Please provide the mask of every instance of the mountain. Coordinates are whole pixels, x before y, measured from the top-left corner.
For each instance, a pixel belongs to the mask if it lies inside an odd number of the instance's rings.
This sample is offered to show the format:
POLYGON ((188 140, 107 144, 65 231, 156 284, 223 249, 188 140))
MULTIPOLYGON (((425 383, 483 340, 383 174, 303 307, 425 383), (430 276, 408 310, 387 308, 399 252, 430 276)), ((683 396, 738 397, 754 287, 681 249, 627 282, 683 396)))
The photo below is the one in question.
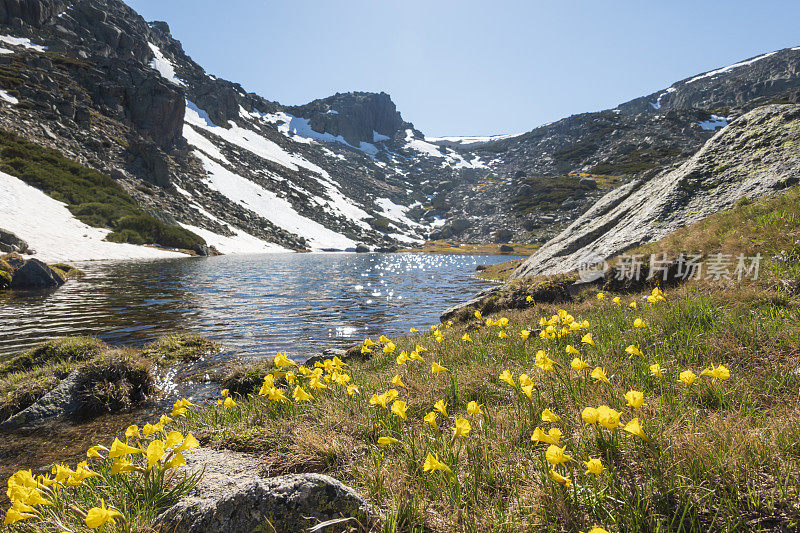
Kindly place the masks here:
MULTIPOLYGON (((688 160, 722 127, 760 104, 798 101, 800 49, 785 49, 679 82, 669 88, 605 111, 578 114, 515 136, 429 138, 404 119, 387 93, 341 93, 299 106, 283 106, 208 73, 187 54, 164 22, 148 22, 119 0, 0 0, 0 167, 5 181, 21 191, 19 179, 63 203, 81 224, 104 229, 115 242, 152 242, 169 248, 180 242, 203 251, 202 241, 224 253, 287 250, 354 250, 358 244, 384 250, 437 238, 479 242, 545 242, 582 215, 605 194, 688 160), (19 160, 20 140, 26 141, 25 154, 43 148, 36 161, 68 160, 57 168, 68 168, 74 162, 100 173, 92 179, 114 192, 97 199, 76 195, 68 178, 44 187, 19 160), (126 197, 123 208, 106 197, 126 197)), ((11 231, 26 232, 25 220, 36 207, 35 194, 25 193, 31 201, 0 219, 11 231)), ((84 232, 76 221, 70 235, 84 232)), ((35 234, 23 236, 37 247, 35 234)))

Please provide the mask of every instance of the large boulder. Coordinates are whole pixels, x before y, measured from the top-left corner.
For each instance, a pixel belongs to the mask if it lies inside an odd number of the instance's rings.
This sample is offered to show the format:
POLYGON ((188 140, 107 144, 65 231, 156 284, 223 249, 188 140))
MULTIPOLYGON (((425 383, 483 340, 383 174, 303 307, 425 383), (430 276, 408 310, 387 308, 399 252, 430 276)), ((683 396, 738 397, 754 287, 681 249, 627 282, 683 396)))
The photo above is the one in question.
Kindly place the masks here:
POLYGON ((27 253, 29 249, 27 242, 20 238, 12 232, 0 228, 0 252, 9 253, 27 253))
POLYGON ((29 259, 13 273, 11 284, 11 289, 40 288, 53 288, 58 287, 64 284, 65 280, 57 273, 45 263, 36 259, 29 259))
POLYGON ((79 371, 73 371, 52 390, 32 405, 13 415, 0 424, 0 429, 5 430, 17 427, 28 426, 45 420, 74 414, 82 408, 83 403, 80 395, 81 385, 81 377, 79 371))
POLYGON ((334 524, 324 531, 340 531, 349 526, 360 525, 366 528, 375 519, 375 512, 371 505, 351 488, 328 476, 319 474, 295 474, 266 478, 258 475, 261 465, 257 457, 232 451, 199 448, 184 453, 187 464, 183 470, 189 474, 202 472, 202 479, 193 492, 157 517, 154 524, 157 530, 173 533, 248 533, 256 531, 300 532, 323 522, 341 520, 340 524, 334 524))

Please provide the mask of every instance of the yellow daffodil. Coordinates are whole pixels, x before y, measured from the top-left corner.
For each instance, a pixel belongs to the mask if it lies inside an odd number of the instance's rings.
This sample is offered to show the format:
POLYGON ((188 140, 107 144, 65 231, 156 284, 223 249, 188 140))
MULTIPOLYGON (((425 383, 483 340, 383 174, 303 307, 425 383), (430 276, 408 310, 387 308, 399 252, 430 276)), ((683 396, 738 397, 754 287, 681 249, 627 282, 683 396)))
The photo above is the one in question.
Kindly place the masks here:
POLYGON ((120 458, 115 461, 109 471, 110 474, 113 475, 130 472, 136 469, 132 462, 125 458, 120 458))
POLYGON ((459 418, 455 420, 454 429, 454 437, 466 437, 471 430, 471 426, 468 420, 463 418, 459 418))
POLYGON ((596 346, 594 341, 591 333, 587 333, 582 337, 581 341, 583 344, 587 344, 592 346, 596 346))
POLYGON ((579 372, 589 367, 589 364, 577 357, 576 357, 571 361, 570 365, 572 369, 578 372, 579 372))
POLYGON ((571 487, 571 480, 561 475, 554 470, 548 470, 548 476, 554 481, 566 487, 571 487))
POLYGON ((384 437, 379 437, 378 440, 378 444, 381 446, 386 446, 402 444, 403 443, 399 440, 395 438, 389 437, 384 437))
POLYGON ((633 345, 629 345, 625 350, 629 355, 644 356, 638 347, 638 346, 633 345))
POLYGON ((110 449, 109 456, 112 459, 125 456, 127 455, 144 453, 141 449, 130 446, 122 442, 116 437, 110 449))
POLYGON ((434 404, 434 409, 439 412, 444 416, 446 417, 448 416, 447 411, 447 406, 446 402, 442 399, 441 399, 434 404))
POLYGON ((702 371, 700 375, 702 376, 706 376, 722 380, 726 380, 730 378, 730 373, 728 369, 723 365, 716 367, 712 363, 711 367, 702 371))
POLYGON ((422 358, 420 354, 422 350, 420 350, 421 346, 417 346, 415 350, 413 350, 410 354, 410 359, 422 362, 424 362, 424 358, 422 358))
POLYGON ((568 355, 580 356, 580 352, 575 348, 571 345, 567 345, 566 349, 565 350, 568 355))
POLYGON ((139 438, 140 436, 139 429, 137 425, 130 425, 125 431, 125 435, 126 439, 135 438, 139 438))
POLYGON ((166 466, 168 470, 169 469, 177 468, 186 465, 186 461, 182 453, 178 452, 175 452, 169 461, 166 466))
POLYGON ((220 393, 223 398, 228 397, 230 393, 229 394, 229 389, 226 388, 221 390, 220 393))
POLYGON ((612 301, 614 304, 621 305, 621 301, 619 296, 617 296, 613 298, 612 301))
POLYGON ((554 423, 560 421, 560 417, 551 411, 546 407, 541 414, 541 420, 544 422, 554 423))
POLYGON ((439 470, 452 474, 452 470, 444 463, 439 460, 437 456, 434 455, 429 452, 424 463, 423 468, 424 472, 431 472, 439 470))
POLYGON ((291 385, 295 384, 297 379, 294 371, 290 371, 286 372, 285 377, 286 381, 291 385))
POLYGON ((279 368, 283 368, 289 366, 295 366, 296 364, 283 353, 279 352, 274 359, 274 365, 279 368))
POLYGON ((533 385, 533 381, 532 380, 528 375, 523 373, 524 374, 520 374, 519 378, 519 382, 521 386, 526 386, 533 385))
POLYGON ((648 439, 638 419, 639 418, 632 418, 623 428, 623 430, 634 435, 638 436, 644 440, 648 440, 648 439))
POLYGON ((629 307, 635 310, 638 308, 637 303, 634 301, 629 304, 629 307))
POLYGON ((552 443, 546 450, 546 460, 553 465, 563 464, 572 460, 571 456, 565 454, 565 450, 566 446, 562 448, 552 443))
POLYGON ((237 404, 233 399, 233 398, 229 396, 227 397, 226 397, 223 403, 223 407, 227 408, 231 408, 236 406, 237 404))
POLYGON ((478 310, 477 309, 474 313, 475 318, 479 320, 482 320, 482 315, 480 311, 478 310))
POLYGON ((520 331, 520 335, 524 341, 527 341, 530 335, 530 330, 524 329, 520 331))
POLYGON ((462 337, 462 341, 467 343, 471 343, 473 342, 471 338, 468 333, 464 333, 462 337))
POLYGON ((503 339, 507 339, 511 337, 503 330, 499 330, 498 333, 498 337, 503 339))
POLYGON ((635 409, 640 408, 644 402, 644 396, 642 392, 632 390, 627 391, 624 396, 627 402, 627 405, 635 409))
POLYGON ((88 510, 86 514, 85 521, 86 525, 91 529, 96 529, 107 523, 112 525, 116 524, 116 519, 120 518, 124 515, 115 509, 106 507, 105 501, 102 498, 100 507, 94 507, 88 510))
POLYGON ((407 406, 406 402, 398 400, 392 404, 391 408, 391 412, 396 416, 401 419, 406 420, 406 416, 407 406))
POLYGON ((164 440, 164 448, 171 448, 177 445, 183 441, 184 437, 180 432, 173 430, 167 436, 164 440))
POLYGON ((534 385, 532 383, 527 385, 522 385, 520 386, 520 390, 525 394, 528 399, 532 399, 532 393, 534 389, 534 385))
POLYGON ((174 451, 177 452, 183 452, 183 451, 196 448, 200 446, 200 444, 197 440, 192 434, 193 433, 188 433, 181 443, 174 451))
POLYGON ((597 420, 600 425, 608 429, 614 429, 621 424, 620 419, 621 413, 613 409, 606 405, 603 405, 597 408, 598 419, 597 420))
POLYGON ((684 383, 687 387, 692 385, 698 377, 690 370, 685 370, 679 374, 679 378, 678 381, 684 383))
POLYGON ((501 317, 496 323, 497 327, 501 328, 505 328, 509 323, 509 319, 506 317, 501 317))
POLYGON ((411 360, 405 351, 401 351, 401 353, 397 356, 396 360, 396 364, 398 365, 402 365, 411 360))
POLYGON ((357 392, 358 394, 359 390, 358 386, 354 384, 349 384, 351 385, 347 385, 346 390, 348 396, 354 396, 357 392))
POLYGON ((534 298, 532 296, 528 295, 526 298, 526 302, 529 303, 530 303, 534 302, 534 298))
POLYGON ((368 337, 363 341, 363 346, 367 347, 371 347, 376 345, 377 344, 368 337))
POLYGON ((433 362, 431 370, 432 373, 436 373, 444 371, 448 371, 448 369, 437 362, 433 362))
POLYGON ((37 514, 22 512, 12 507, 7 510, 4 521, 4 525, 9 525, 21 521, 33 518, 36 518, 37 514))
POLYGON ((585 464, 587 470, 585 472, 586 475, 593 474, 598 477, 605 469, 602 463, 600 458, 590 458, 589 461, 584 461, 584 466, 585 464))
POLYGON ((610 533, 605 529, 603 528, 595 525, 586 533, 610 533))
POLYGON ((502 381, 508 384, 513 387, 516 387, 516 384, 514 380, 513 376, 509 370, 505 370, 500 374, 499 379, 502 381))
POLYGON ((305 391, 302 387, 298 385, 295 388, 292 395, 293 399, 297 402, 301 402, 306 401, 310 402, 313 398, 313 396, 305 391))
POLYGON ((634 327, 639 328, 643 328, 647 327, 647 326, 646 322, 642 319, 637 317, 634 321, 634 327))
POLYGON ((535 359, 535 365, 542 370, 551 372, 554 371, 554 366, 555 362, 548 357, 543 350, 539 350, 536 354, 535 359))
MULTIPOLYGON (((379 342, 383 344, 391 342, 389 338, 384 335, 381 335, 379 339, 379 342)), ((433 325, 432 328, 434 327, 433 325)))
POLYGON ((383 353, 389 354, 394 352, 396 348, 396 345, 391 341, 389 341, 382 349, 383 353))
POLYGON ((468 414, 474 416, 481 415, 485 415, 481 408, 481 405, 474 401, 470 401, 467 405, 467 410, 468 414))
POLYGON ((86 453, 87 458, 103 458, 103 455, 99 452, 104 451, 109 451, 105 447, 98 445, 89 448, 86 453))
POLYGON ((596 379, 594 380, 601 381, 607 383, 611 383, 606 375, 604 368, 597 366, 591 373, 591 378, 596 379))
POLYGON ((438 425, 436 421, 436 413, 432 411, 425 415, 423 419, 424 422, 429 424, 435 428, 438 428, 438 425))
POLYGON ((604 300, 605 296, 604 293, 600 292, 598 292, 596 296, 597 299, 600 300, 604 300))
POLYGON ((653 363, 655 364, 650 365, 649 369, 651 374, 660 378, 664 377, 663 376, 662 370, 659 364, 657 363, 653 363))
POLYGON ((418 333, 420 331, 413 327, 411 327, 409 331, 411 334, 418 333))
POLYGON ((360 350, 361 355, 362 354, 366 354, 373 353, 373 350, 366 346, 362 346, 360 350))
POLYGON ((145 454, 148 461, 148 469, 152 468, 155 464, 163 458, 165 454, 164 442, 160 440, 156 439, 148 444, 145 454))
POLYGON ((551 428, 546 434, 540 427, 536 427, 531 438, 532 442, 540 442, 553 445, 556 445, 562 436, 561 430, 557 428, 551 428))
POLYGON ((392 379, 391 382, 392 385, 399 387, 407 388, 405 384, 402 381, 399 375, 396 374, 392 379))

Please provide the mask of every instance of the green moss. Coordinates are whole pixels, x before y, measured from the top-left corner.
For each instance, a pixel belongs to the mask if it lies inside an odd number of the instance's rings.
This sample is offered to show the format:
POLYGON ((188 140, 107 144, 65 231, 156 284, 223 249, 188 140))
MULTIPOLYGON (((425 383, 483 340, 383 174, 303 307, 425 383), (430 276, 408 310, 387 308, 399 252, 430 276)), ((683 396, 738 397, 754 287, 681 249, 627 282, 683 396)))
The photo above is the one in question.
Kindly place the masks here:
POLYGON ((107 238, 113 242, 127 242, 136 244, 151 243, 166 247, 188 249, 205 242, 201 237, 181 227, 169 225, 142 211, 131 196, 112 178, 95 170, 83 166, 62 156, 59 152, 30 143, 13 134, 0 130, 0 169, 43 191, 54 199, 64 202, 76 218, 91 226, 113 229, 107 238))
POLYGON ((239 363, 232 366, 227 369, 222 380, 222 388, 227 388, 233 393, 245 396, 257 390, 263 381, 265 376, 273 372, 275 368, 271 361, 259 361, 252 363, 239 363))
POLYGON ((594 188, 589 184, 582 184, 579 178, 571 176, 549 177, 538 176, 523 179, 522 183, 530 186, 532 190, 531 194, 526 196, 515 196, 510 200, 516 213, 533 213, 539 211, 554 211, 559 209, 564 201, 573 198, 583 198, 585 194, 594 188))
POLYGON ((381 216, 372 218, 366 220, 369 225, 374 229, 383 233, 389 233, 391 230, 390 225, 392 221, 386 217, 381 216))
POLYGON ((0 270, 0 290, 10 287, 12 279, 10 272, 4 270, 0 270))
POLYGON ((129 408, 138 403, 155 390, 154 381, 152 373, 153 361, 131 350, 111 350, 102 354, 81 366, 79 370, 80 379, 78 385, 82 403, 82 410, 87 414, 118 411, 129 408))
POLYGON ((681 154, 680 150, 671 148, 661 147, 656 148, 641 148, 632 150, 626 153, 616 155, 609 161, 596 165, 589 171, 594 174, 619 175, 628 175, 636 173, 669 163, 673 159, 681 154))
POLYGON ((49 364, 61 362, 81 362, 96 356, 105 348, 105 343, 93 337, 66 337, 52 340, 29 350, 20 355, 15 357, 4 363, 0 364, 0 377, 10 373, 23 371, 49 364))
POLYGON ((190 334, 176 334, 163 337, 152 343, 145 345, 140 352, 144 356, 161 362, 184 361, 194 361, 207 354, 219 350, 219 345, 215 342, 198 335, 190 334))
POLYGON ((85 273, 76 267, 63 263, 59 263, 55 264, 49 265, 54 270, 58 271, 64 280, 67 280, 72 278, 81 277, 85 275, 85 273))

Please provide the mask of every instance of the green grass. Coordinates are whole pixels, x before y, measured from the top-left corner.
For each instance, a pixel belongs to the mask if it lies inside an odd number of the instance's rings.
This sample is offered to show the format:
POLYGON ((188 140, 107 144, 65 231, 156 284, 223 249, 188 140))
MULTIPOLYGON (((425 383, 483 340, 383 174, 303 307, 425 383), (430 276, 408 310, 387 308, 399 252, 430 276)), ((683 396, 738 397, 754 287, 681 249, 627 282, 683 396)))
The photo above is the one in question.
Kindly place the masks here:
POLYGON ((681 154, 681 150, 662 147, 655 148, 639 148, 617 154, 609 161, 596 165, 590 169, 589 173, 608 175, 632 175, 658 166, 662 166, 669 163, 681 154))
POLYGON ((13 134, 0 130, 0 169, 43 191, 54 199, 65 202, 75 217, 91 226, 113 229, 107 239, 114 242, 128 242, 134 244, 155 244, 169 248, 190 249, 195 245, 205 243, 202 238, 182 227, 169 225, 142 211, 131 196, 113 179, 97 171, 80 165, 66 158, 58 152, 28 142, 13 134))
POLYGON ((511 198, 512 207, 517 214, 525 213, 546 212, 558 211, 564 201, 574 198, 580 199, 584 198, 586 194, 595 189, 591 185, 580 183, 580 177, 570 176, 549 177, 543 176, 525 177, 520 183, 529 185, 532 189, 531 194, 526 196, 515 196, 511 198))

